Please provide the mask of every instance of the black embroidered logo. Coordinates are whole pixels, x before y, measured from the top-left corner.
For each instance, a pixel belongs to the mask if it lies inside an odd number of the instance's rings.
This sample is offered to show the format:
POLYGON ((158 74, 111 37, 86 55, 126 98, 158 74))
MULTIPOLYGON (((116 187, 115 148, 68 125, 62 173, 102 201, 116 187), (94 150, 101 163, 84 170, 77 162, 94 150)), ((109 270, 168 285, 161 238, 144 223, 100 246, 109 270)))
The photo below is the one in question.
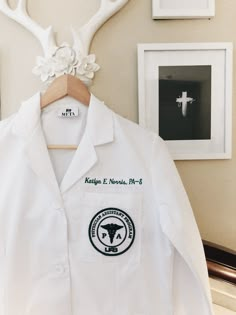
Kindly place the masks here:
POLYGON ((116 256, 124 253, 130 248, 133 243, 135 236, 135 229, 134 224, 132 220, 128 214, 122 210, 115 208, 107 208, 98 212, 92 219, 89 226, 89 237, 92 244, 96 250, 105 255, 110 256, 116 256))

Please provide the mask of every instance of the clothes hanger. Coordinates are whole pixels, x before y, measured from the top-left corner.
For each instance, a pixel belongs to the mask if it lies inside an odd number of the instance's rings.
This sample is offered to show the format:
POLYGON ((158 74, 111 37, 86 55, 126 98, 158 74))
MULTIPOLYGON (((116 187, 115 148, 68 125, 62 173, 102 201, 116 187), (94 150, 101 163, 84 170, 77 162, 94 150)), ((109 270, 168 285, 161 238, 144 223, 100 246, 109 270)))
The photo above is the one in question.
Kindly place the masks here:
MULTIPOLYGON (((41 97, 40 101, 40 105, 41 109, 42 109, 54 102, 66 96, 70 96, 87 106, 89 106, 90 100, 91 95, 86 85, 78 78, 72 75, 67 74, 59 77, 54 80, 50 85, 46 91, 41 97)), ((61 149, 75 150, 79 147, 75 145, 65 145, 57 144, 55 145, 47 145, 48 149, 61 149)))

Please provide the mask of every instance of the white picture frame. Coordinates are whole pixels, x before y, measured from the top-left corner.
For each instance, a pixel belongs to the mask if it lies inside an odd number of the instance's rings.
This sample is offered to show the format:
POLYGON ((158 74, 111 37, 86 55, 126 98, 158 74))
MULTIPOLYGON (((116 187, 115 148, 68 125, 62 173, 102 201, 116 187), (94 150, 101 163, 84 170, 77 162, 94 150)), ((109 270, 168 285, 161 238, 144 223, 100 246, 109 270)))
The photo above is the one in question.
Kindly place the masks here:
POLYGON ((210 18, 215 16, 215 0, 152 0, 152 13, 153 19, 184 19, 205 18, 210 18))
POLYGON ((165 140, 174 160, 230 159, 232 155, 232 58, 233 43, 170 43, 165 44, 152 43, 150 44, 138 44, 138 82, 139 114, 139 123, 142 127, 147 128, 157 133, 165 140), (190 90, 194 95, 191 107, 195 108, 187 124, 183 113, 184 102, 176 102, 182 97, 183 89, 190 90), (181 88, 177 95, 177 88, 181 88), (187 82, 187 88, 184 87, 187 82))

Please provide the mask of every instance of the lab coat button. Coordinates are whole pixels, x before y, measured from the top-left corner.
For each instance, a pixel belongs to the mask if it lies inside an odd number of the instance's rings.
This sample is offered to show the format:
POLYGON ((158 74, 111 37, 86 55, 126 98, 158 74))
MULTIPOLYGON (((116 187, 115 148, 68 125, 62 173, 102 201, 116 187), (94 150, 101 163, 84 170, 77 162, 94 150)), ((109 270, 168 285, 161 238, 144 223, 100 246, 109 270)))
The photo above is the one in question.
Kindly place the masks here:
POLYGON ((55 267, 55 269, 58 275, 62 275, 67 273, 68 272, 68 268, 64 265, 60 264, 57 264, 55 267))
POLYGON ((59 213, 64 214, 64 208, 59 208, 57 209, 56 209, 59 213))
POLYGON ((55 210, 61 210, 62 209, 62 205, 58 203, 53 203, 52 206, 55 210))
POLYGON ((53 209, 57 210, 59 213, 64 213, 64 209, 61 205, 55 204, 53 205, 53 209))

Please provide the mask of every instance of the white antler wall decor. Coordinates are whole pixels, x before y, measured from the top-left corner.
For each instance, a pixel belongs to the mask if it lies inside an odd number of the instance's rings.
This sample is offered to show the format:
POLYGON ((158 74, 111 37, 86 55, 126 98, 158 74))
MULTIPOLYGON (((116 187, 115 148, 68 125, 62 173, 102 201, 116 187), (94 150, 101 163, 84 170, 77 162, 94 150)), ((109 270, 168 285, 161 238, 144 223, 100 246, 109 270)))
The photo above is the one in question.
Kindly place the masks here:
POLYGON ((88 85, 91 84, 95 72, 99 70, 99 65, 95 63, 97 57, 93 54, 89 54, 91 42, 96 32, 106 21, 123 7, 129 0, 102 0, 98 11, 92 16, 90 20, 77 31, 73 27, 72 30, 73 38, 74 42, 71 48, 68 43, 64 43, 61 45, 57 45, 53 31, 51 26, 45 29, 29 17, 26 7, 26 0, 18 0, 18 5, 14 10, 10 7, 7 0, 0 0, 0 11, 7 16, 22 25, 34 35, 39 41, 43 49, 44 57, 37 57, 37 65, 33 68, 33 73, 40 76, 43 82, 50 83, 55 78, 63 74, 72 74, 77 76, 88 85))

